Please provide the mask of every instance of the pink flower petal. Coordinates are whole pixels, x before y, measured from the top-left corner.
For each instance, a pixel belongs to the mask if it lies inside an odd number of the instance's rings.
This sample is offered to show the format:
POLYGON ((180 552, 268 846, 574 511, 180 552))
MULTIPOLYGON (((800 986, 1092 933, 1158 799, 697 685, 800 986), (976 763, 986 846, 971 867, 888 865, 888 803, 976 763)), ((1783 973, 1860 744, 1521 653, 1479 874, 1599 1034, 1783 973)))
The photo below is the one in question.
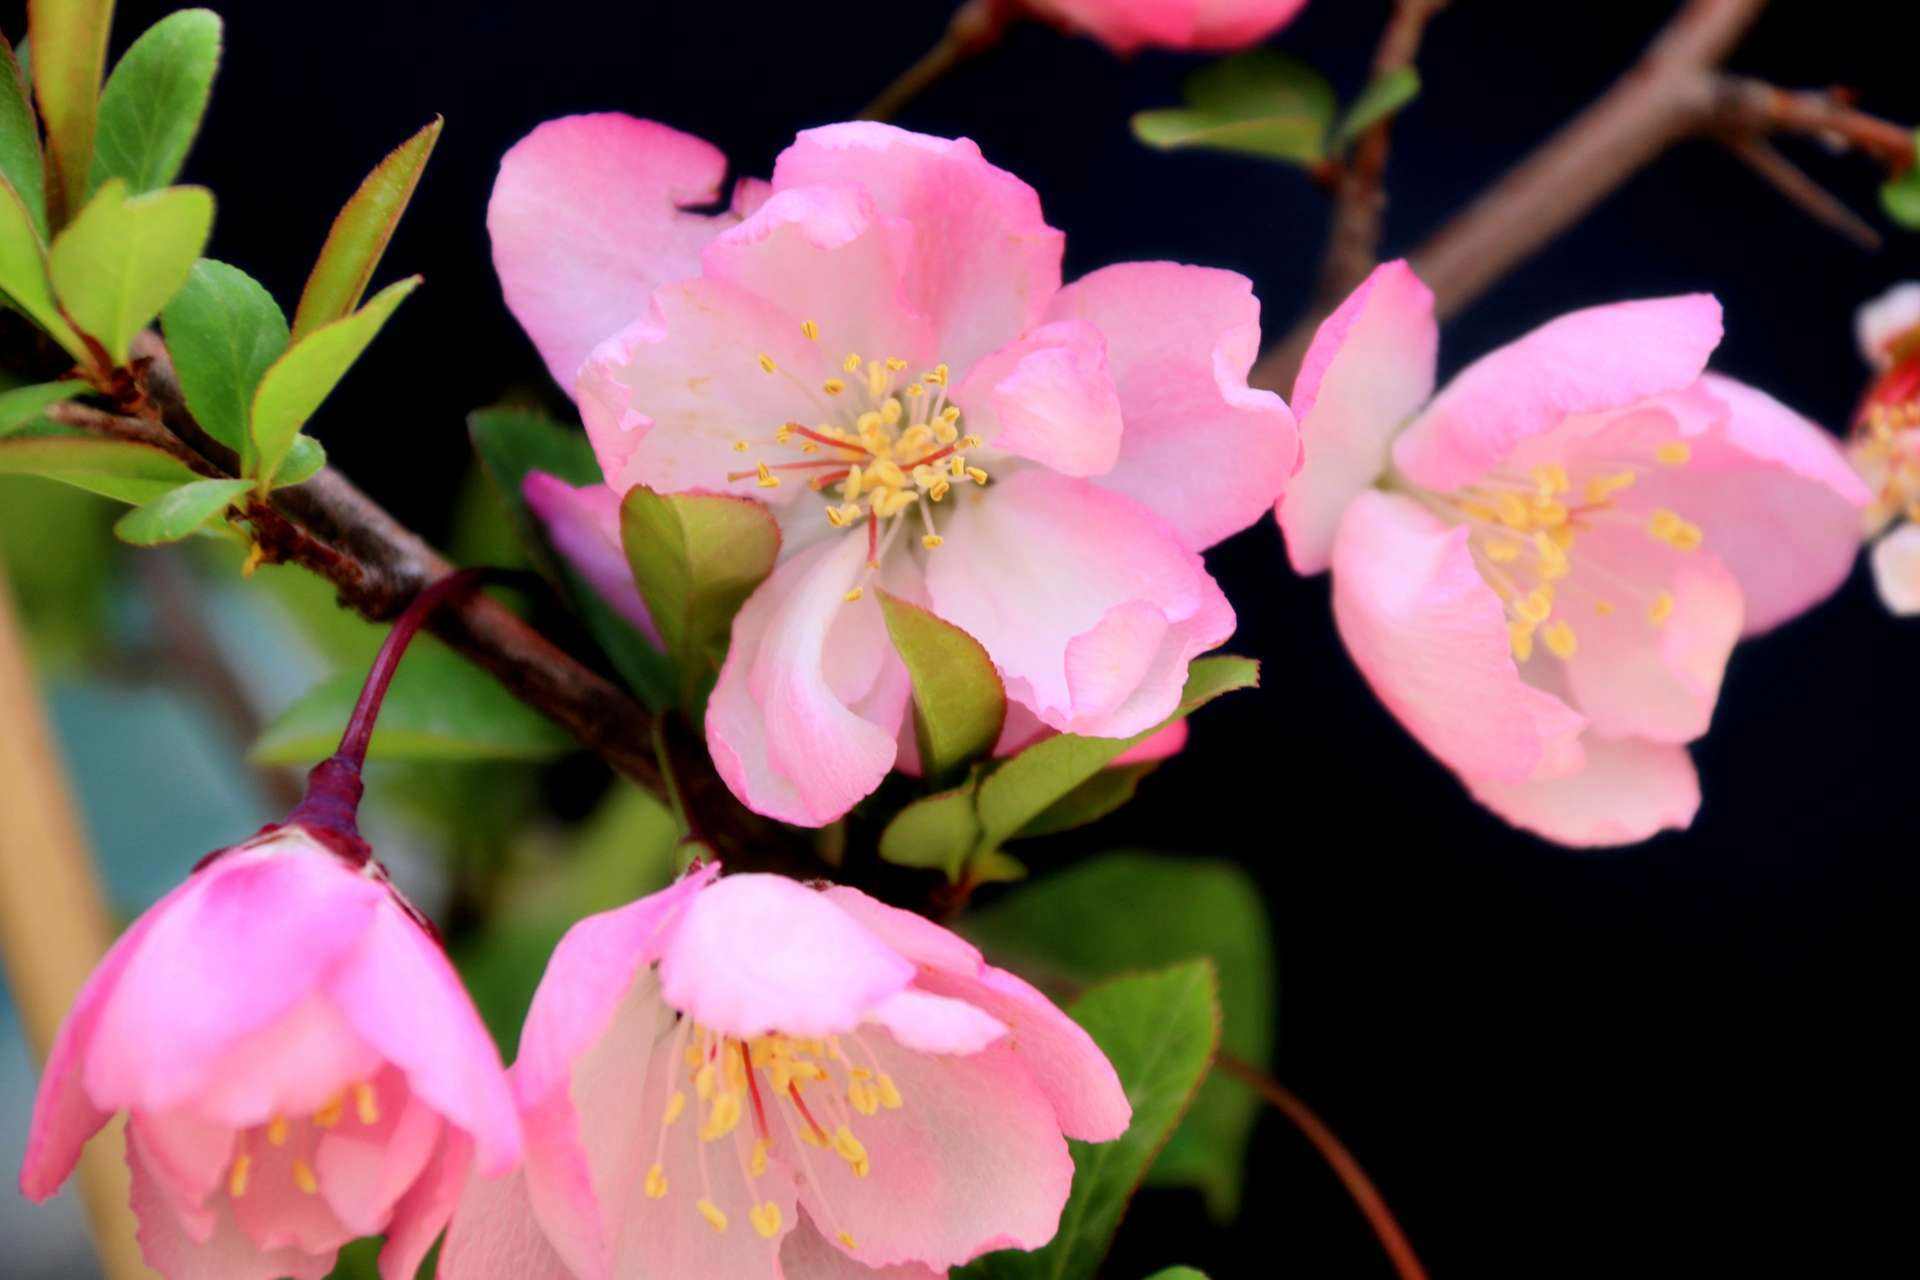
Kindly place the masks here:
POLYGON ((725 1034, 744 1038, 777 1030, 800 1036, 823 1036, 853 1029, 871 1009, 912 982, 913 966, 819 893, 780 876, 752 874, 724 877, 694 897, 666 927, 659 970, 663 997, 672 1007, 725 1034))
POLYGON ((311 1254, 290 1247, 261 1251, 238 1227, 222 1201, 213 1225, 203 1240, 188 1233, 164 1189, 157 1183, 137 1136, 130 1134, 127 1158, 132 1177, 132 1207, 138 1221, 138 1241, 146 1263, 169 1280, 324 1280, 335 1264, 335 1250, 311 1254))
POLYGON ((1896 284, 1857 309, 1855 317, 1856 339, 1863 359, 1873 368, 1884 369, 1892 362, 1892 349, 1896 342, 1920 328, 1920 281, 1907 281, 1896 284))
POLYGON ((1096 736, 1125 737, 1152 727, 1175 710, 1190 659, 1220 644, 1233 632, 1233 612, 1197 555, 1184 547, 1172 529, 1132 500, 1082 481, 1030 468, 998 480, 977 500, 963 496, 946 529, 946 545, 927 557, 927 590, 937 613, 980 640, 1004 678, 1008 693, 1056 729, 1096 736))
POLYGON ((1130 54, 1145 46, 1225 52, 1258 44, 1294 18, 1307 0, 1024 0, 1030 9, 1070 30, 1087 34, 1120 55, 1130 54))
POLYGON ((1355 496, 1373 485, 1385 470, 1393 437, 1433 393, 1438 337, 1431 292, 1402 260, 1380 265, 1320 327, 1306 355, 1294 387, 1293 404, 1300 421, 1304 462, 1277 505, 1276 513, 1294 569, 1303 574, 1320 573, 1328 564, 1342 514, 1355 496))
POLYGON ((784 1280, 943 1280, 944 1272, 937 1273, 917 1263, 870 1268, 852 1259, 826 1239, 805 1215, 783 1242, 779 1257, 780 1270, 784 1280))
POLYGON ((1271 507, 1299 463, 1300 444, 1292 414, 1278 395, 1248 387, 1247 376, 1260 347, 1260 307, 1248 281, 1235 273, 1166 262, 1143 262, 1105 267, 1067 286, 1052 301, 1049 318, 1087 321, 1102 332, 1125 426, 1117 463, 1098 483, 1136 499, 1174 526, 1189 549, 1201 550, 1252 524, 1271 507))
POLYGON ((1903 524, 1873 544, 1871 564, 1877 590, 1885 607, 1894 614, 1904 616, 1920 613, 1920 526, 1903 524))
POLYGON ((1138 764, 1157 763, 1180 753, 1186 746, 1191 728, 1185 719, 1168 725, 1113 759, 1108 767, 1115 768, 1138 764))
POLYGON ((660 640, 623 550, 620 519, 621 496, 605 484, 575 487, 545 472, 529 472, 522 483, 523 497, 544 528, 553 547, 605 602, 657 646, 660 640))
POLYGON ((516 1172, 498 1179, 471 1178, 461 1192, 440 1257, 437 1274, 443 1280, 578 1280, 551 1247, 533 1213, 522 1173, 516 1172))
POLYGON ((400 1073, 389 1070, 375 1086, 379 1118, 374 1124, 356 1123, 320 1133, 310 1162, 318 1178, 320 1192, 335 1215, 357 1235, 377 1234, 385 1229, 395 1204, 407 1193, 439 1149, 445 1126, 434 1110, 409 1094, 400 1073))
POLYGON ((1386 706, 1430 753, 1464 776, 1517 782, 1565 770, 1575 761, 1584 718, 1558 698, 1524 683, 1512 659, 1502 605, 1478 573, 1467 545, 1468 527, 1445 525, 1405 498, 1370 492, 1359 495, 1349 507, 1333 551, 1334 609, 1338 629, 1357 666, 1386 706))
POLYGON ((1119 457, 1123 427, 1120 402, 1108 370, 1105 346, 1100 331, 1083 321, 1058 321, 1035 329, 976 364, 953 395, 964 412, 964 429, 986 440, 985 462, 997 454, 1026 458, 1067 476, 1095 476, 1110 471, 1119 457))
POLYGON ((1635 739, 1607 740, 1589 735, 1584 742, 1585 765, 1576 772, 1553 779, 1517 782, 1470 776, 1463 779, 1477 800, 1510 823, 1560 844, 1578 847, 1600 847, 1632 844, 1668 829, 1683 829, 1690 825, 1700 800, 1697 776, 1685 747, 1635 739))
POLYGON ((922 991, 907 989, 885 998, 869 1012, 867 1020, 887 1030, 901 1046, 914 1052, 957 1055, 974 1054, 1008 1034, 1007 1026, 964 999, 933 995, 922 991))
POLYGON ((279 1019, 232 1042, 221 1056, 218 1070, 203 1082, 189 1103, 204 1119, 243 1129, 264 1123, 274 1115, 301 1116, 318 1109, 352 1085, 378 1075, 386 1065, 380 1053, 362 1037, 325 990, 310 993, 279 1019))
POLYGON ((1720 306, 1711 295, 1699 294, 1614 304, 1568 313, 1478 360, 1454 378, 1393 444, 1393 461, 1415 485, 1443 492, 1474 481, 1506 459, 1522 442, 1553 429, 1568 417, 1627 407, 1640 400, 1685 388, 1698 378, 1721 336, 1720 306))
POLYGON ((866 561, 866 539, 852 534, 830 539, 786 559, 755 592, 736 618, 730 648, 706 713, 707 733, 716 768, 736 796, 753 811, 798 825, 821 826, 838 818, 876 787, 894 764, 907 691, 903 681, 888 681, 884 705, 864 704, 864 697, 885 664, 899 662, 885 646, 884 624, 872 594, 850 605, 843 598, 859 579, 866 561), (859 680, 828 641, 859 645, 862 651, 884 655, 859 680))
POLYGON ((725 157, 708 143, 655 122, 610 113, 567 117, 542 123, 504 156, 486 216, 495 265, 509 307, 533 340, 557 383, 571 394, 582 363, 593 347, 647 313, 649 296, 657 286, 698 274, 699 249, 717 232, 736 220, 682 211, 716 200, 726 168, 725 157))
MULTIPOLYGON (((381 1280, 414 1280, 425 1257, 446 1226, 470 1177, 473 1142, 458 1130, 445 1129, 424 1171, 394 1208, 378 1263, 381 1280)), ((529 1273, 515 1273, 512 1280, 537 1280, 529 1273)), ((443 1263, 439 1274, 451 1277, 443 1263)))
POLYGON ((1063 236, 1044 222, 1037 195, 1025 182, 987 162, 973 142, 931 137, 872 122, 856 122, 804 131, 777 160, 773 180, 776 192, 821 183, 864 187, 883 215, 910 229, 910 240, 903 247, 908 305, 931 322, 940 358, 961 372, 1030 328, 1059 284, 1063 236))

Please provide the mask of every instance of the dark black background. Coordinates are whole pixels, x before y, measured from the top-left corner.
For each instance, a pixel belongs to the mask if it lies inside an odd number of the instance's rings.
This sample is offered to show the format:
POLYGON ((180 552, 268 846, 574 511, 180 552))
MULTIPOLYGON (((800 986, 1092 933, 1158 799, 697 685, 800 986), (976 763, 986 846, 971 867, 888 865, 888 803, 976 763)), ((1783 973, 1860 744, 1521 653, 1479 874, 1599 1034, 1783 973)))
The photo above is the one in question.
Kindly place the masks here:
MULTIPOLYGON (((1885 616, 1859 571, 1834 602, 1735 655, 1712 734, 1697 750, 1707 800, 1694 830, 1619 853, 1565 853, 1514 833, 1478 810, 1372 699, 1336 643, 1321 581, 1294 578, 1266 521, 1211 557, 1242 618, 1234 648, 1265 659, 1265 686, 1203 715, 1188 755, 1160 773, 1109 839, 1236 856, 1262 880, 1274 919, 1281 971, 1279 1072, 1352 1144, 1436 1276, 1882 1274, 1906 1271, 1913 1208, 1910 1009, 1918 632, 1885 616)), ((621 0, 335 0, 327 4, 225 3, 230 45, 208 126, 186 174, 220 194, 213 253, 246 267, 291 304, 336 206, 377 158, 438 111, 446 135, 382 272, 428 279, 314 426, 338 463, 411 523, 439 532, 468 460, 463 414, 506 393, 543 385, 536 357, 500 304, 482 221, 497 157, 543 118, 610 108, 658 118, 714 140, 744 172, 763 173, 796 128, 849 116, 939 33, 949 6, 924 0, 808 0, 734 4, 621 0)), ((1170 257, 1236 268, 1254 277, 1277 333, 1308 294, 1326 221, 1323 197, 1295 171, 1217 156, 1151 154, 1128 137, 1128 112, 1171 102, 1191 59, 1155 54, 1122 64, 1095 45, 1029 26, 911 107, 902 124, 970 137, 1040 190, 1050 221, 1068 231, 1068 277, 1115 260, 1170 257)), ((1863 381, 1849 326, 1857 301, 1920 267, 1920 237, 1869 256, 1815 226, 1710 143, 1677 148, 1445 331, 1447 369, 1563 309, 1630 296, 1710 288, 1727 304, 1721 365, 1833 425, 1843 421, 1863 381)), ((1421 60, 1429 89, 1396 131, 1388 247, 1403 251, 1607 83, 1673 6, 1460 0, 1435 22, 1421 60)), ((1217 1275, 1380 1276, 1389 1272, 1360 1219, 1304 1142, 1273 1116, 1262 1123, 1243 1221, 1218 1230, 1181 1194, 1143 1201, 1110 1270, 1122 1280, 1185 1261, 1217 1275)), ((1920 119, 1919 20, 1896 4, 1778 3, 1736 55, 1733 66, 1794 85, 1855 84, 1880 114, 1920 119)), ((1317 0, 1280 42, 1357 91, 1386 0, 1317 0)), ((1795 155, 1875 220, 1871 170, 1795 143, 1795 155)), ((173 5, 122 1, 119 42, 173 5)))

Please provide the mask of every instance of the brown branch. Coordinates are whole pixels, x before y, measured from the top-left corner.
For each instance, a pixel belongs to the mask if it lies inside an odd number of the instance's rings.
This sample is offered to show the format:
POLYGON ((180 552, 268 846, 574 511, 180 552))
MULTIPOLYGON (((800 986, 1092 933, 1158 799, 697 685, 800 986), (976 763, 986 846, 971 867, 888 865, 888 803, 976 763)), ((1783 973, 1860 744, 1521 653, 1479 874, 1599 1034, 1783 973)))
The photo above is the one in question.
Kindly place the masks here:
MULTIPOLYGON (((1766 0, 1688 0, 1631 70, 1435 234, 1412 257, 1414 268, 1433 290, 1439 315, 1452 315, 1575 222, 1603 198, 1679 138, 1697 133, 1711 121, 1720 96, 1715 69, 1759 14, 1766 0)), ((1316 308, 1258 363, 1251 378, 1257 386, 1288 390, 1318 326, 1330 309, 1316 308)))
POLYGON ((1332 1169, 1367 1220, 1401 1280, 1427 1280, 1425 1270, 1380 1193, 1353 1155, 1327 1125, 1296 1095, 1257 1068, 1224 1052, 1216 1057, 1216 1067, 1252 1089, 1297 1127, 1332 1169))
POLYGON ((1779 132, 1813 137, 1838 150, 1849 150, 1875 159, 1894 176, 1915 164, 1915 143, 1912 129, 1857 110, 1844 91, 1791 91, 1748 77, 1722 75, 1713 78, 1716 94, 1709 123, 1725 133, 1750 136, 1779 132))
POLYGON ((1010 11, 1006 5, 995 0, 966 0, 936 43, 902 73, 859 113, 858 120, 888 121, 921 93, 963 61, 989 47, 1000 38, 1010 17, 1010 11))
POLYGON ((1877 230, 1778 150, 1772 143, 1764 138, 1743 134, 1727 137, 1724 141, 1730 152, 1744 163, 1790 202, 1798 206, 1812 218, 1864 250, 1873 251, 1882 246, 1883 239, 1877 230))
MULTIPOLYGON (((1334 211, 1315 304, 1320 315, 1329 314, 1373 269, 1381 240, 1386 203, 1383 181, 1389 150, 1390 116, 1367 128, 1353 147, 1350 160, 1338 170, 1334 185, 1334 211)), ((1385 27, 1373 61, 1372 74, 1375 82, 1412 66, 1427 25, 1448 0, 1398 0, 1385 27)))

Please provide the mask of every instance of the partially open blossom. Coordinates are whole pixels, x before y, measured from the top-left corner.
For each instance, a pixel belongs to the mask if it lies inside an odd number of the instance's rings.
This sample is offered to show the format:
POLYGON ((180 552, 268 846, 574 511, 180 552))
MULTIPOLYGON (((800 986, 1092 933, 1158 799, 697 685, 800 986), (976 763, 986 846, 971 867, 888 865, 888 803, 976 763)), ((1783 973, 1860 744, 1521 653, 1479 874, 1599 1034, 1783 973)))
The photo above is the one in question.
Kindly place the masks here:
POLYGON ((140 1246, 149 1265, 168 1279, 317 1280, 332 1269, 339 1246, 360 1236, 387 1234, 379 1266, 386 1280, 409 1280, 450 1215, 471 1167, 499 1176, 518 1160, 521 1129, 495 1048, 442 951, 373 863, 352 862, 314 832, 293 823, 217 854, 129 928, 92 975, 58 1034, 42 1080, 21 1175, 23 1193, 44 1200, 66 1180, 84 1143, 116 1112, 124 1112, 140 1246))
POLYGON ((1719 304, 1704 294, 1624 303, 1566 314, 1472 364, 1434 396, 1437 337, 1430 292, 1402 262, 1384 264, 1321 326, 1294 387, 1307 459, 1276 511, 1293 563, 1303 573, 1332 568, 1335 621, 1355 662, 1386 705, 1483 803, 1511 822, 1568 845, 1624 844, 1690 822, 1698 803, 1698 782, 1684 744, 1706 731, 1731 646, 1824 599, 1849 572, 1867 493, 1826 433, 1760 392, 1704 370, 1722 334, 1719 304))
POLYGON ((1900 284, 1860 308, 1855 324, 1862 354, 1876 374, 1856 413, 1847 450, 1850 461, 1872 489, 1873 499, 1866 511, 1865 535, 1877 539, 1870 556, 1878 591, 1889 610, 1902 615, 1920 613, 1920 491, 1920 281, 1900 284))
MULTIPOLYGON (((1259 344, 1258 305, 1241 276, 1163 262, 1113 266, 1061 287, 1062 234, 1045 224, 1033 189, 984 160, 976 146, 868 123, 804 132, 778 160, 771 184, 741 183, 724 213, 687 212, 716 198, 725 161, 707 144, 650 122, 603 114, 546 123, 505 157, 488 216, 505 297, 562 384, 574 392, 610 489, 734 492, 766 502, 784 535, 778 567, 739 613, 705 726, 719 773, 748 807, 785 821, 821 826, 871 792, 898 760, 909 687, 884 625, 876 587, 923 606, 977 638, 995 663, 1011 700, 1051 730, 1122 738, 1152 727, 1175 708, 1190 660, 1229 636, 1234 616, 1198 553, 1270 509, 1298 460, 1294 420, 1282 400, 1245 382, 1259 344)), ((584 527, 607 502, 563 488, 584 527)))
POLYGON ((1118 53, 1129 54, 1145 46, 1201 51, 1230 51, 1259 43, 1283 27, 1305 6, 1306 0, 1000 0, 1004 7, 1026 10, 1065 29, 1090 36, 1118 53))
POLYGON ((454 1218, 440 1264, 444 1280, 543 1280, 670 1276, 677 1280, 873 1280, 925 1280, 992 1248, 1036 1248, 1055 1234, 1074 1170, 1063 1136, 1103 1142, 1125 1131, 1131 1110, 1113 1069, 1089 1037, 1043 996, 946 930, 845 887, 818 889, 765 873, 719 877, 711 865, 630 906, 582 921, 559 943, 531 1007, 512 1077, 527 1129, 527 1162, 513 1181, 473 1184, 454 1218))

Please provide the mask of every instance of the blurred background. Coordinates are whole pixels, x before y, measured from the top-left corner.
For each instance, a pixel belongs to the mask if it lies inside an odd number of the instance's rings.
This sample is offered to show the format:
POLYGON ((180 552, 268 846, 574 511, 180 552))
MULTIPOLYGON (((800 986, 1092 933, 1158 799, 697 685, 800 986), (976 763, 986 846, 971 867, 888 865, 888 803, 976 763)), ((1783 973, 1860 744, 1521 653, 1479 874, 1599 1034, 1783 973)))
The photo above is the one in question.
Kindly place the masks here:
MULTIPOLYGON (((1152 776, 1126 814, 1046 847, 1035 876, 1080 854, 1133 846, 1231 860, 1257 883, 1276 957, 1271 987, 1274 1073, 1318 1110, 1366 1166, 1435 1276, 1871 1272, 1902 1256, 1914 1182, 1899 1160, 1917 1138, 1905 1025, 1914 970, 1914 731, 1920 720, 1920 630, 1887 617, 1860 571, 1831 603, 1735 654, 1712 734, 1697 748, 1706 802, 1694 829, 1621 852, 1567 853, 1515 833, 1480 811, 1370 696, 1334 637, 1324 580, 1295 579, 1266 521, 1209 556, 1242 621, 1232 649, 1264 660, 1264 686, 1202 713, 1187 752, 1152 776)), ((763 173, 796 129, 850 116, 941 33, 951 8, 934 0, 714 5, 671 0, 283 4, 225 3, 228 46, 206 128, 184 175, 219 195, 212 255, 242 266, 290 304, 337 207, 377 158, 438 112, 447 129, 382 271, 428 280, 312 425, 336 464, 415 529, 476 563, 516 558, 505 513, 475 469, 464 416, 505 398, 564 406, 498 298, 482 219, 499 155, 541 119, 587 109, 649 115, 713 140, 743 173, 763 173)), ((226 551, 134 553, 112 541, 110 504, 44 481, 0 477, 0 551, 29 625, 45 691, 117 912, 135 914, 204 854, 277 815, 296 774, 246 753, 255 735, 327 675, 362 667, 380 633, 336 612, 320 584, 277 569, 243 582, 226 551)), ((1156 53, 1121 63, 1094 44, 1025 24, 907 108, 899 124, 978 140, 988 157, 1032 182, 1067 241, 1068 278, 1116 260, 1166 257, 1233 268, 1252 277, 1277 335, 1309 297, 1327 217, 1324 195, 1296 169, 1222 155, 1148 152, 1128 134, 1131 112, 1173 103, 1194 59, 1156 53)), ((1720 367, 1840 429, 1865 381, 1850 329, 1854 306, 1896 279, 1920 278, 1920 236, 1868 254, 1811 222, 1713 143, 1681 145, 1444 331, 1442 374, 1564 309, 1632 296, 1708 289, 1727 305, 1720 367)), ((546 747, 387 769, 369 826, 382 855, 453 933, 481 1000, 508 1040, 556 930, 590 906, 633 896, 666 873, 666 819, 591 759, 546 747)), ((1387 249, 1405 251, 1614 78, 1674 6, 1458 0, 1432 24, 1419 62, 1427 88, 1394 129, 1387 249)), ((1240 1216, 1220 1224, 1193 1190, 1147 1194, 1121 1234, 1115 1276, 1186 1262, 1215 1275, 1390 1276, 1360 1216, 1304 1140, 1270 1112, 1255 1130, 1240 1216)), ((1852 85, 1877 115, 1920 119, 1919 18, 1895 5, 1776 3, 1730 65, 1788 86, 1852 85)), ((1322 69, 1348 98, 1361 88, 1387 0, 1316 0, 1275 43, 1322 69)), ((76 1206, 37 1209, 0 1195, 0 1271, 34 1279, 92 1274, 76 1206)), ((36 1070, 0 996, 0 1165, 18 1163, 36 1070)), ((1877 223, 1871 167, 1788 142, 1795 159, 1877 223)), ((175 5, 121 0, 115 49, 175 5)), ((271 761, 302 758, 284 723, 271 761)))

